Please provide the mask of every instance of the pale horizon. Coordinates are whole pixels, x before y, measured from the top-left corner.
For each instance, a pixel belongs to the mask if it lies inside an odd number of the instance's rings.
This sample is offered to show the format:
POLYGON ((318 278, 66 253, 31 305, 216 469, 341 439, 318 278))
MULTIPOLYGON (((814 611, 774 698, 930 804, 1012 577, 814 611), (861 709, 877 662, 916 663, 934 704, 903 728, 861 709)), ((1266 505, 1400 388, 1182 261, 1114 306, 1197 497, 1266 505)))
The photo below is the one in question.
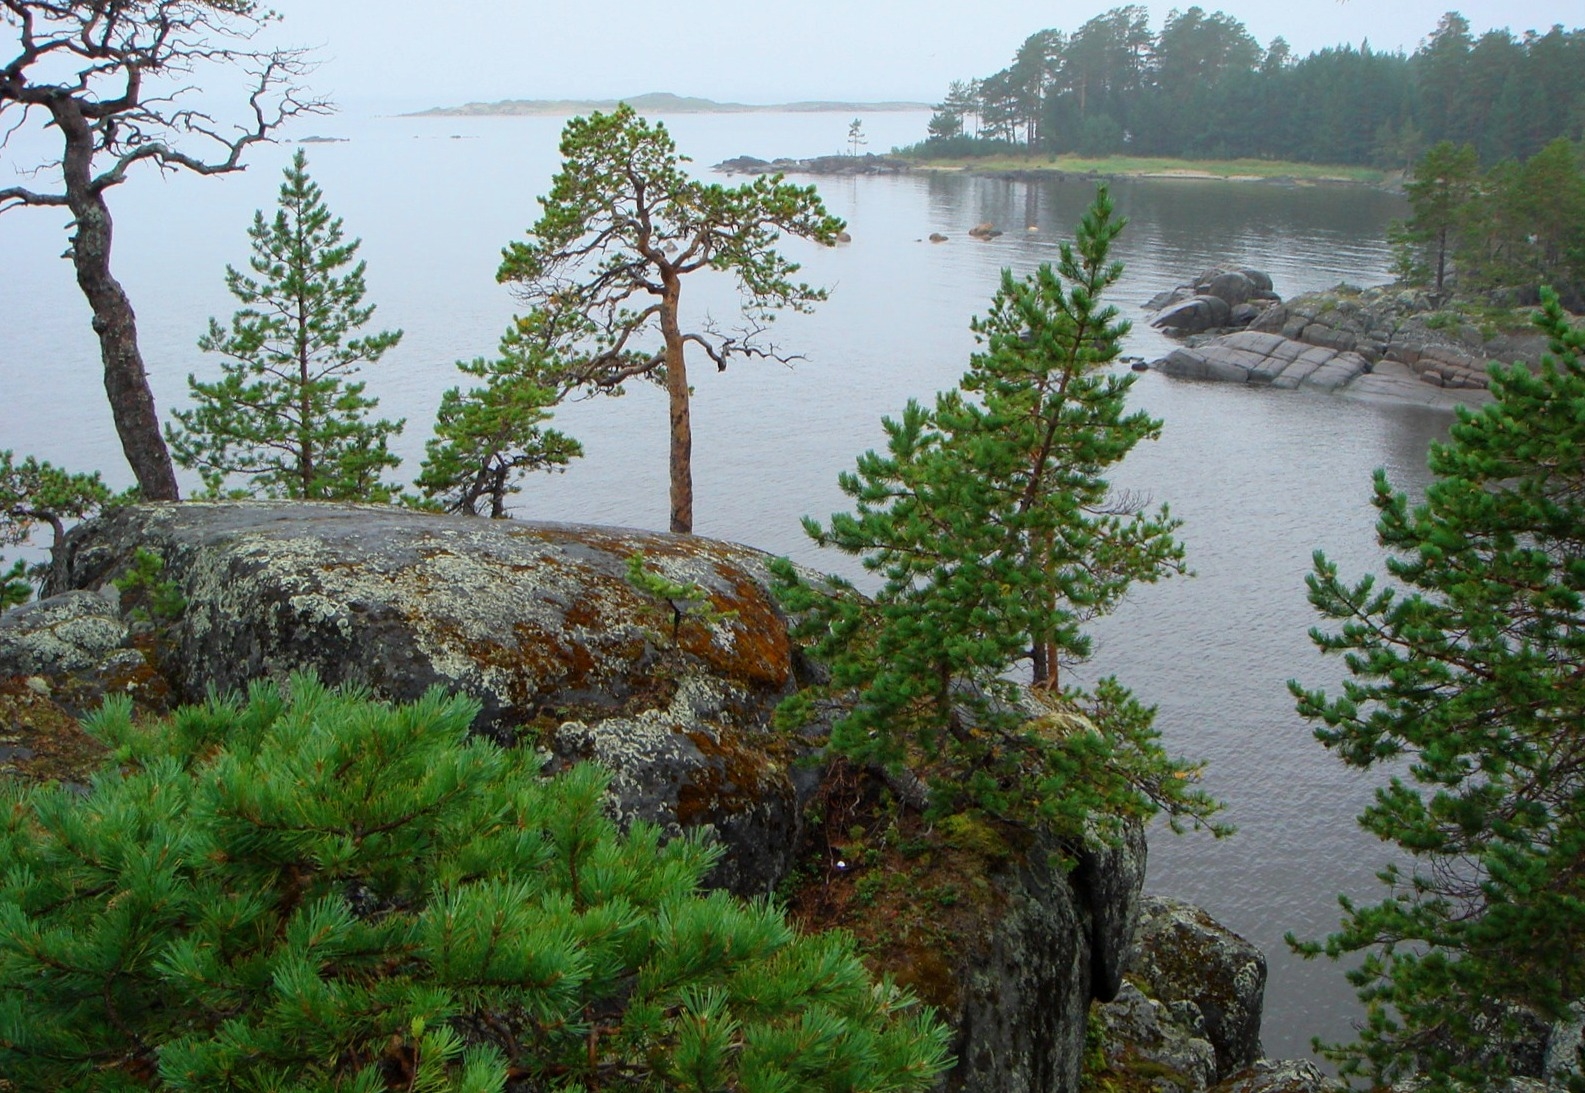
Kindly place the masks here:
MULTIPOLYGON (((986 76, 1006 66, 1026 36, 1048 27, 1069 31, 1119 4, 1004 0, 973 6, 933 0, 860 3, 849 0, 807 0, 794 10, 719 0, 682 0, 663 9, 629 0, 593 5, 562 5, 533 0, 474 0, 465 20, 436 18, 434 5, 413 0, 272 0, 283 21, 266 32, 271 42, 311 48, 319 67, 311 82, 315 91, 344 103, 380 102, 398 110, 513 99, 615 100, 655 92, 757 105, 807 100, 939 102, 951 81, 986 76)), ((1284 5, 1234 0, 1199 5, 1238 18, 1263 47, 1281 35, 1300 57, 1330 46, 1364 44, 1381 52, 1414 51, 1449 9, 1463 13, 1475 35, 1504 27, 1516 34, 1585 24, 1577 3, 1414 0, 1372 5, 1351 0, 1294 0, 1284 5)), ((1189 4, 1150 3, 1151 27, 1159 30, 1169 11, 1189 4)))

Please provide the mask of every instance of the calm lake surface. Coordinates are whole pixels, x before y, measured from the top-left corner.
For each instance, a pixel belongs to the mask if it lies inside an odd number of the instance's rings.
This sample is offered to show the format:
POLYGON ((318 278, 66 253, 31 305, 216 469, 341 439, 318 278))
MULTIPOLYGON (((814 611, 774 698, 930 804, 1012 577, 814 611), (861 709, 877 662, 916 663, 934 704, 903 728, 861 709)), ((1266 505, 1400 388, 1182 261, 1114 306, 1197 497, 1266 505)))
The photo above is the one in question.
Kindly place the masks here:
MULTIPOLYGON (((1371 470, 1384 465, 1402 488, 1423 489, 1427 443, 1445 434, 1448 414, 1305 394, 1186 383, 1147 373, 1133 390, 1138 403, 1166 421, 1162 441, 1137 450, 1116 476, 1119 485, 1171 503, 1197 575, 1141 589, 1101 627, 1086 679, 1113 673, 1160 709, 1159 724, 1171 751, 1208 760, 1208 786, 1226 801, 1236 838, 1153 836, 1149 889, 1195 901, 1264 948, 1271 961, 1264 1040, 1271 1056, 1307 1055, 1310 1036, 1345 1037, 1358 1010, 1338 968, 1290 957, 1282 935, 1319 936, 1337 924, 1336 892, 1372 899, 1386 849, 1353 826, 1377 779, 1353 776, 1319 747, 1293 712, 1284 682, 1333 683, 1339 670, 1312 652, 1303 582, 1313 550, 1323 547, 1351 576, 1380 565, 1368 499, 1371 470)), ((722 376, 695 364, 696 530, 853 574, 852 564, 812 549, 797 520, 846 508, 835 480, 861 450, 881 443, 880 417, 955 383, 973 346, 968 320, 986 307, 1003 267, 1022 273, 1053 258, 1095 189, 1088 181, 1029 183, 936 175, 816 180, 830 208, 849 222, 853 243, 827 252, 795 242, 786 247, 833 295, 815 314, 780 319, 777 342, 807 357, 793 368, 740 362, 722 376), (1006 232, 991 243, 969 240, 966 229, 989 219, 1006 232)), ((352 114, 311 121, 295 134, 346 138, 307 146, 310 170, 352 236, 361 237, 377 326, 403 328, 405 340, 365 377, 384 414, 409 421, 398 448, 413 475, 441 392, 460 381, 451 362, 492 352, 515 303, 493 278, 501 247, 531 224, 557 165, 558 118, 407 118, 352 114)), ((1149 359, 1169 345, 1146 326, 1139 303, 1211 265, 1262 267, 1285 297, 1345 280, 1364 285, 1388 280, 1385 225, 1405 212, 1399 199, 1364 188, 1147 180, 1115 183, 1112 193, 1131 223, 1119 247, 1128 272, 1111 299, 1137 322, 1126 351, 1149 359)), ((225 264, 244 265, 252 210, 271 207, 290 146, 260 149, 245 176, 209 180, 143 175, 115 192, 116 268, 134 301, 161 411, 184 405, 187 373, 218 374, 194 343, 212 314, 224 320, 235 308, 221 281, 225 264)), ((129 481, 109 419, 87 310, 64 260, 63 215, 36 208, 0 218, 0 446, 129 481)), ((665 527, 665 412, 659 390, 567 406, 556 423, 583 440, 589 455, 564 475, 532 480, 515 507, 522 517, 665 527)), ((846 115, 688 115, 666 121, 699 170, 733 155, 815 155, 843 150, 846 115)), ((924 115, 874 114, 863 119, 872 151, 919 139, 924 115)), ((684 297, 697 314, 732 315, 731 285, 692 280, 684 297)), ((25 140, 0 154, 0 180, 29 159, 25 140)))

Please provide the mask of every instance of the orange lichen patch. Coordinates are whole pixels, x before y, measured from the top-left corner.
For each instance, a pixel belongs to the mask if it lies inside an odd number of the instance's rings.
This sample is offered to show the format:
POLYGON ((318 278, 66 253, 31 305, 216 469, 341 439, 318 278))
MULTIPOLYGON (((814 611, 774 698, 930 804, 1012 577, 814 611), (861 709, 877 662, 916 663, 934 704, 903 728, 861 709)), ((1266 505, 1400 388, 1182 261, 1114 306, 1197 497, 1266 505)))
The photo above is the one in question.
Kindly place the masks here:
POLYGON ((77 719, 52 697, 34 689, 25 676, 0 679, 0 773, 38 782, 57 781, 86 782, 103 761, 107 753, 105 747, 82 730, 77 719))
POLYGON ((565 619, 571 627, 608 628, 619 622, 641 620, 724 678, 755 687, 781 689, 792 677, 792 653, 785 622, 766 589, 743 568, 746 549, 706 539, 637 532, 617 532, 593 527, 558 528, 528 526, 515 533, 555 545, 572 541, 607 555, 619 566, 636 553, 652 561, 667 560, 707 566, 711 576, 699 582, 708 592, 711 611, 721 620, 712 624, 696 619, 673 620, 629 584, 590 572, 583 575, 586 586, 600 589, 601 596, 586 597, 565 606, 565 619))
POLYGON ((717 822, 723 818, 748 812, 758 803, 785 789, 784 764, 774 750, 785 746, 781 738, 754 734, 753 739, 721 737, 702 731, 685 733, 710 763, 678 790, 677 820, 685 827, 717 822))
POLYGON ((596 525, 546 525, 520 524, 512 526, 512 534, 558 545, 576 542, 623 560, 637 550, 647 555, 669 554, 677 557, 686 553, 679 544, 691 544, 696 541, 688 538, 631 529, 609 528, 596 525))
POLYGON ((960 1009, 963 972, 986 948, 991 928, 1007 904, 1001 877, 1013 862, 1002 839, 988 839, 928 823, 920 814, 898 803, 888 789, 868 774, 840 762, 834 765, 816 800, 800 853, 795 885, 785 893, 790 915, 806 930, 840 927, 856 937, 867 966, 911 988, 922 1000, 952 1015, 960 1009))
POLYGON ((731 630, 731 640, 725 644, 717 640, 710 628, 701 625, 683 626, 679 633, 679 645, 723 676, 744 683, 776 689, 786 686, 792 676, 792 650, 785 623, 760 586, 736 570, 730 569, 720 575, 732 583, 731 593, 712 592, 711 607, 722 615, 731 615, 721 624, 731 630))
MULTIPOLYGON (((610 612, 602 609, 612 606, 606 603, 603 598, 591 596, 576 597, 564 607, 564 616, 567 626, 598 631, 611 625, 610 612)), ((637 597, 635 593, 631 598, 636 606, 637 597)), ((628 614, 630 618, 634 607, 630 605, 628 614)))

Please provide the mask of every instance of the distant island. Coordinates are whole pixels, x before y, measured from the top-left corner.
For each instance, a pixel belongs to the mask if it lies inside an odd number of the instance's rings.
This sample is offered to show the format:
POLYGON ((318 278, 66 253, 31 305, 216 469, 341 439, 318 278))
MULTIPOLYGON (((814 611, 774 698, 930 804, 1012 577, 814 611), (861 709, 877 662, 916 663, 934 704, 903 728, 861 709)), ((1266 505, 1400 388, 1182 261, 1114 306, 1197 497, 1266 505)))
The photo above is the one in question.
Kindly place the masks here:
POLYGON ((927 111, 933 108, 928 103, 899 101, 871 102, 809 101, 762 105, 715 101, 710 99, 655 92, 619 99, 597 100, 503 100, 491 103, 475 102, 453 107, 437 107, 402 115, 411 117, 434 116, 532 115, 537 116, 569 116, 611 110, 624 101, 640 114, 791 112, 875 113, 880 112, 927 111))

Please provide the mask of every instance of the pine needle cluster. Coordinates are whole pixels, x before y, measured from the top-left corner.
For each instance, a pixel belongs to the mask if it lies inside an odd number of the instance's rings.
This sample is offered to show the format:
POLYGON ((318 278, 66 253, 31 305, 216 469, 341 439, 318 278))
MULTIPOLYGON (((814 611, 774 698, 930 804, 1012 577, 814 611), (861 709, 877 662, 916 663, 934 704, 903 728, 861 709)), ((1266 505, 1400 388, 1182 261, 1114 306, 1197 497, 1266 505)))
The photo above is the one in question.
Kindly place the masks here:
POLYGON ((157 725, 134 726, 126 704, 110 704, 90 725, 115 753, 88 791, 0 786, 0 1072, 19 1088, 61 1090, 494 1091, 513 1090, 925 1090, 947 1063, 944 1028, 904 991, 869 977, 843 934, 799 936, 776 908, 698 889, 717 852, 687 837, 664 843, 651 825, 619 833, 604 813, 607 774, 589 765, 546 779, 536 755, 468 737, 475 706, 437 692, 394 708, 299 677, 284 690, 258 683, 242 699, 186 708, 157 725))

